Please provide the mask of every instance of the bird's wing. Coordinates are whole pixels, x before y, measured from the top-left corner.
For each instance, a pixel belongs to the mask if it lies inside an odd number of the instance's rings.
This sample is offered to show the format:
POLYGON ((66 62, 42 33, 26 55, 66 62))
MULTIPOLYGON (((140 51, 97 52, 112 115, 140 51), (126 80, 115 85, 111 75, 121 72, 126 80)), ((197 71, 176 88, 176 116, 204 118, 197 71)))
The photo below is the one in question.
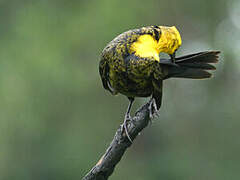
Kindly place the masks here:
POLYGON ((102 82, 104 88, 112 93, 112 91, 109 87, 109 66, 107 62, 104 58, 102 58, 99 64, 99 71, 102 82))

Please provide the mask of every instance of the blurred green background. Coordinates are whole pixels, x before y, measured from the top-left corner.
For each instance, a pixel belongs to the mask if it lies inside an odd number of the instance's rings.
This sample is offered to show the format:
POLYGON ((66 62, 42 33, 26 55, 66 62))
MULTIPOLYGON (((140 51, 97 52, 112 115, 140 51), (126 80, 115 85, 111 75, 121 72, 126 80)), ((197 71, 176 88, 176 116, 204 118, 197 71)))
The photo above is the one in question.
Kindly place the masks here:
MULTIPOLYGON (((167 80, 164 84, 163 106, 160 111, 160 117, 154 120, 153 124, 145 129, 126 153, 110 178, 115 180, 130 179, 144 180, 149 179, 180 180, 240 180, 240 142, 239 138, 240 132, 240 85, 239 81, 240 71, 239 53, 240 49, 240 0, 203 0, 199 1, 177 0, 160 1, 154 0, 142 1, 130 0, 84 0, 75 1, 69 0, 0 0, 0 152, 0 180, 38 180, 49 179, 54 180, 79 179, 85 175, 98 160, 105 151, 123 118, 128 102, 126 98, 120 95, 115 97, 103 89, 98 72, 99 56, 105 45, 117 35, 129 29, 150 25, 175 25, 182 35, 183 44, 178 52, 177 56, 204 50, 222 50, 221 59, 213 78, 209 80, 189 80, 175 79, 167 80)), ((139 99, 134 104, 135 110, 147 100, 139 99)))

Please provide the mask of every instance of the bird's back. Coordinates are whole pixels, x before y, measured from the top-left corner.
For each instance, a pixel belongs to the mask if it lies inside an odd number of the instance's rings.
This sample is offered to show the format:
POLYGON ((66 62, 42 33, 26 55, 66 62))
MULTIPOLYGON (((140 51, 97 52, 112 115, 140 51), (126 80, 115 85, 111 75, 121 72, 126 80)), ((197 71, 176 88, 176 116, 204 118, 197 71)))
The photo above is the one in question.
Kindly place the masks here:
POLYGON ((139 28, 141 29, 136 29, 125 32, 121 34, 111 41, 104 49, 102 53, 102 62, 104 61, 107 65, 109 70, 108 75, 108 86, 111 85, 110 89, 117 91, 128 96, 149 96, 152 91, 152 85, 151 80, 149 80, 152 70, 153 72, 152 65, 157 62, 151 58, 141 58, 137 56, 131 51, 131 47, 134 42, 136 42, 139 37, 144 34, 149 33, 149 29, 143 28, 139 28))

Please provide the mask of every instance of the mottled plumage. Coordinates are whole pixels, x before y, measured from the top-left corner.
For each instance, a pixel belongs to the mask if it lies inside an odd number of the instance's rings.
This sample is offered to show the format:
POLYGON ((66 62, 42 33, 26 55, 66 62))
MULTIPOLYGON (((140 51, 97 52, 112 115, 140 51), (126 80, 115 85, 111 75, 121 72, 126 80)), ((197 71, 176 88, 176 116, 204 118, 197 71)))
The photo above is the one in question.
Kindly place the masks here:
MULTIPOLYGON (((161 27, 157 26, 152 26, 150 27, 144 27, 139 29, 131 30, 121 34, 109 43, 105 48, 102 53, 100 64, 100 72, 103 82, 104 87, 108 90, 113 94, 121 93, 129 97, 146 97, 151 95, 154 90, 158 91, 159 96, 161 96, 162 82, 164 75, 160 64, 158 59, 153 55, 149 57, 141 57, 132 50, 133 44, 137 42, 140 37, 151 37, 157 42, 161 38, 162 32, 161 27)), ((151 40, 150 42, 147 44, 151 44, 151 40)), ((157 55, 159 56, 159 52, 157 55)))

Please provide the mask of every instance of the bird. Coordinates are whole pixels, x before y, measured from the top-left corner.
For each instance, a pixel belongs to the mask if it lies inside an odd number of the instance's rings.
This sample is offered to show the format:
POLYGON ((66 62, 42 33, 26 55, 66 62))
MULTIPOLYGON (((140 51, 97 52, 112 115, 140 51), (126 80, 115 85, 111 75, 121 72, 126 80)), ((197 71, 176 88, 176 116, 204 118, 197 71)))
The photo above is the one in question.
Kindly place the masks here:
POLYGON ((163 80, 171 78, 180 78, 203 79, 210 78, 212 74, 207 70, 213 70, 217 69, 211 64, 219 62, 219 55, 220 51, 205 51, 184 55, 185 56, 176 57, 176 51, 178 50, 182 43, 181 35, 175 26, 148 26, 126 31, 116 37, 106 45, 101 54, 99 65, 99 71, 103 87, 113 95, 120 93, 128 98, 129 102, 122 127, 122 131, 125 131, 130 143, 132 140, 127 129, 127 121, 131 121, 130 111, 133 103, 136 97, 151 97, 149 103, 149 115, 151 120, 156 115, 160 108, 162 103, 162 94, 163 80), (160 57, 161 52, 169 55, 169 59, 160 57))

